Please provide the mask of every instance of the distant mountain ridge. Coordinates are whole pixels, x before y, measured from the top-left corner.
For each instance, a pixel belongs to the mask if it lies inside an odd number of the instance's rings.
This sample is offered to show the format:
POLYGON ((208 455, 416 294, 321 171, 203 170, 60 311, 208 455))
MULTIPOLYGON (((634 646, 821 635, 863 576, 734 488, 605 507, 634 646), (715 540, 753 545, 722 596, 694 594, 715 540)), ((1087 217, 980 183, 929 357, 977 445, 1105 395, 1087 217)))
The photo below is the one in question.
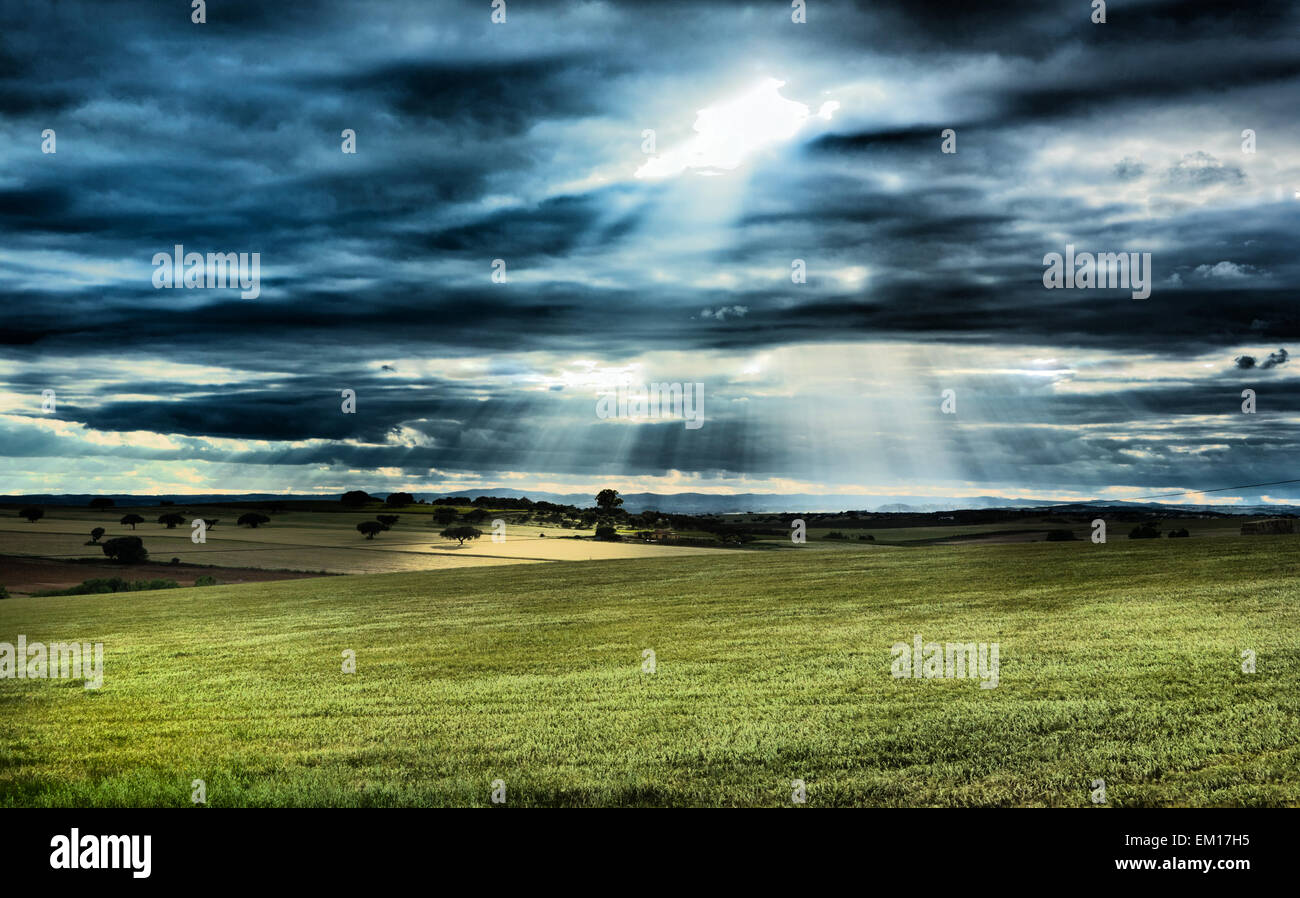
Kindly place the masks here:
MULTIPOLYGON (((673 494, 641 493, 623 494, 624 508, 633 514, 649 509, 678 514, 776 513, 789 512, 827 513, 847 511, 913 514, 982 509, 1050 509, 1077 512, 1093 508, 1170 509, 1182 512, 1197 511, 1250 515, 1300 514, 1300 506, 1286 504, 1218 505, 1109 501, 1060 503, 1045 499, 1009 499, 988 496, 961 498, 933 497, 902 497, 910 500, 902 503, 897 496, 833 494, 769 494, 763 493, 717 494, 689 492, 673 494)), ((84 506, 97 497, 112 498, 117 506, 156 505, 165 500, 180 505, 290 501, 315 501, 336 499, 342 494, 159 494, 141 495, 109 494, 20 495, 0 497, 0 503, 63 506, 84 506)), ((558 493, 489 488, 443 492, 415 492, 413 497, 427 501, 444 497, 472 499, 482 496, 529 499, 582 507, 594 506, 593 493, 558 493)), ((388 495, 388 490, 377 490, 372 493, 380 497, 388 495)))

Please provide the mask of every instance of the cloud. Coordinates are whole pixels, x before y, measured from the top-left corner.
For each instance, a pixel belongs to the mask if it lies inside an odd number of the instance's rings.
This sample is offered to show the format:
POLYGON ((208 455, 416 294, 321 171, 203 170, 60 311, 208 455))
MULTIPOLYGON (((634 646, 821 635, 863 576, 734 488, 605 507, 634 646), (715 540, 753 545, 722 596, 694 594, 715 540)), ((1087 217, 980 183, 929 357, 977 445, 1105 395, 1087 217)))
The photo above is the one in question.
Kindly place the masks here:
MULTIPOLYGON (((1263 361, 1258 363, 1258 369, 1266 370, 1280 366, 1288 361, 1289 355, 1285 349, 1280 349, 1275 352, 1269 354, 1263 361)), ((1254 356, 1244 355, 1235 359, 1236 366, 1240 369, 1252 369, 1257 367, 1257 360, 1254 356)))

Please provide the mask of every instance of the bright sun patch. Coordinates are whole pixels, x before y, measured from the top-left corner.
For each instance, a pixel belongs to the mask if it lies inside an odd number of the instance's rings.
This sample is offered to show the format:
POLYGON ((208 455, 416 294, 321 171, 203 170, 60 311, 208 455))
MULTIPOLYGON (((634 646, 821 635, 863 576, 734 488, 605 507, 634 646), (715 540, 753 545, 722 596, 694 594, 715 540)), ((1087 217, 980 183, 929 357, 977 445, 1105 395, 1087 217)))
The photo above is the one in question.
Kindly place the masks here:
MULTIPOLYGON (((813 118, 809 106, 781 97, 780 90, 785 82, 768 77, 742 96, 699 110, 693 127, 696 135, 679 147, 655 157, 640 167, 634 175, 639 179, 658 179, 676 176, 689 169, 703 175, 715 175, 735 169, 756 152, 791 139, 813 118)), ((822 105, 816 116, 828 121, 839 106, 838 102, 830 101, 822 105)))

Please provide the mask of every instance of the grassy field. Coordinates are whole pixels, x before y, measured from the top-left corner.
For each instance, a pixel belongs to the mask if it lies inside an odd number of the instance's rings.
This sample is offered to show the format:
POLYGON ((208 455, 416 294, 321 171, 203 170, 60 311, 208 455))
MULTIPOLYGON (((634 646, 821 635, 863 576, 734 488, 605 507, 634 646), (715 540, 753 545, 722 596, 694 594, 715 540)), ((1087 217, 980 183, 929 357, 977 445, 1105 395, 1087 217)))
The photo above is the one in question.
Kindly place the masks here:
POLYGON ((505 781, 508 805, 790 805, 793 779, 806 782, 808 805, 1091 805, 1090 782, 1105 779, 1108 805, 1300 805, 1300 536, 901 548, 883 546, 823 547, 327 578, 108 596, 0 600, 0 640, 103 641, 106 655, 103 688, 86 691, 80 682, 0 680, 0 805, 190 805, 192 779, 205 780, 209 805, 487 805, 493 780, 505 781), (919 633, 928 641, 995 642, 1000 645, 1000 685, 982 690, 977 680, 892 678, 890 647, 919 633), (345 649, 356 651, 356 673, 340 672, 345 649), (1257 653, 1257 673, 1240 670, 1246 648, 1257 653), (645 649, 655 651, 656 672, 642 672, 645 649))

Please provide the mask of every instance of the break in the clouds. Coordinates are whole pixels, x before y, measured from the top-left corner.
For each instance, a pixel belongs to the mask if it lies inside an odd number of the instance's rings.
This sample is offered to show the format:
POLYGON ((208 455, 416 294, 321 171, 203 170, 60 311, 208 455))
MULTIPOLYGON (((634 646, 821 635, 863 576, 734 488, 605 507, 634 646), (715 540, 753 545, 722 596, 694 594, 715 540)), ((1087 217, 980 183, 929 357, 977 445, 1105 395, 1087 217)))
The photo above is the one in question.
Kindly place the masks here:
POLYGON ((488 4, 220 2, 196 25, 187 4, 61 2, 0 11, 0 434, 0 492, 337 491, 355 486, 430 491, 485 484, 537 489, 710 490, 1111 498, 1289 479, 1298 447, 1297 381, 1287 360, 1299 337, 1300 226, 1300 45, 1295 4, 1112 3, 1101 25, 1087 3, 808 2, 806 25, 792 23, 790 3, 511 3, 501 25, 488 4), (260 254, 258 291, 191 286, 155 289, 153 258, 179 245, 192 252, 260 254), (687 430, 678 418, 597 417, 600 392, 621 384, 704 383, 704 427, 687 430), (1072 247, 1100 261, 1070 289, 1043 288, 1044 257, 1072 247), (1151 253, 1149 298, 1111 285, 1125 253, 1151 253), (355 390, 356 414, 342 413, 342 390, 355 390), (1257 394, 1255 414, 1242 413, 1245 389, 1257 394))

